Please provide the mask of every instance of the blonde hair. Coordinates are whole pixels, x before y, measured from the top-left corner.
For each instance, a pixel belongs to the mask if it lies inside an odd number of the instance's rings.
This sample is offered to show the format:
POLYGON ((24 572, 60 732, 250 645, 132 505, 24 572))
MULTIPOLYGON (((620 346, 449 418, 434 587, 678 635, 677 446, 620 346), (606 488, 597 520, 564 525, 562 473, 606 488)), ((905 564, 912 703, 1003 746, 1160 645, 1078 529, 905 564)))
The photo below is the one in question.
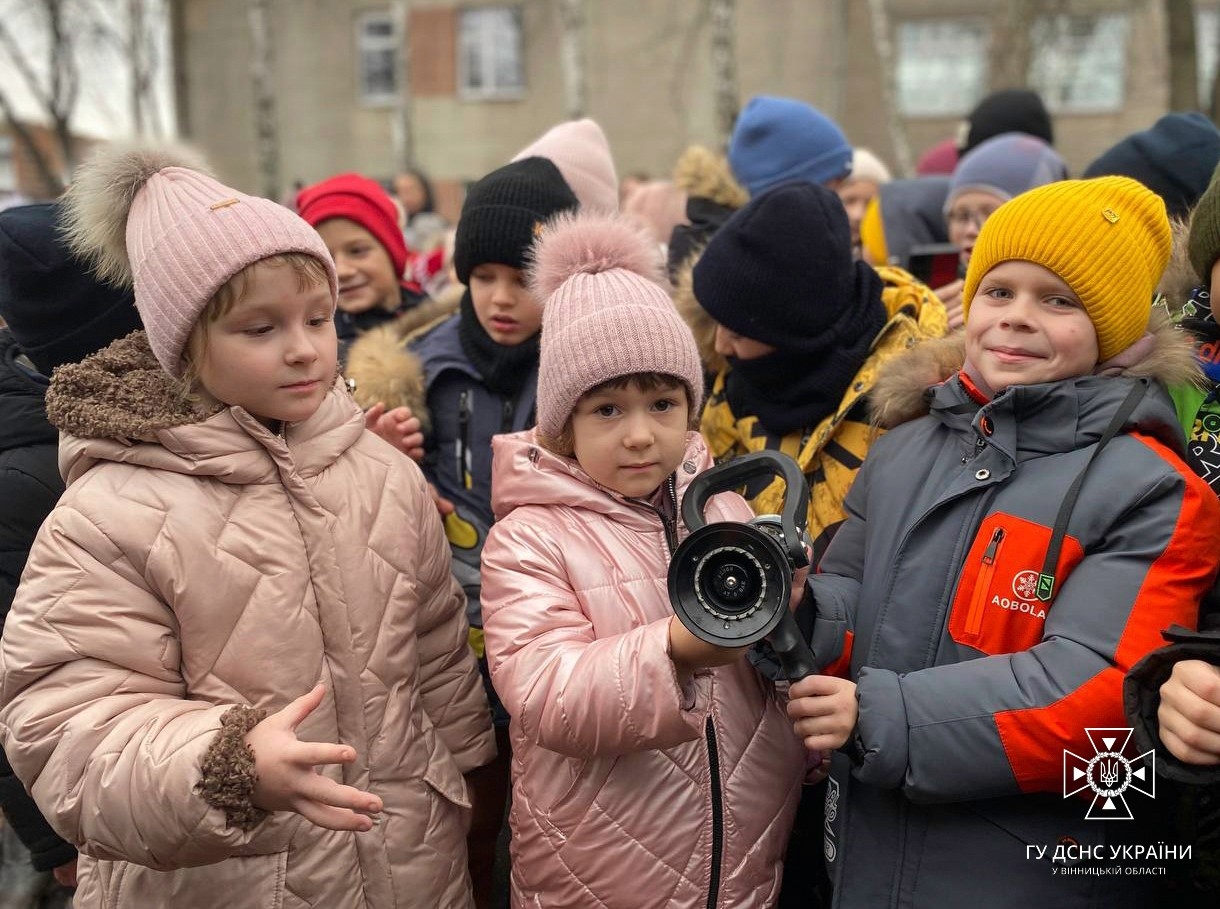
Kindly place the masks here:
MULTIPOLYGON (((698 430, 701 419, 701 413, 686 382, 674 375, 658 372, 643 372, 619 376, 601 383, 584 392, 577 400, 576 405, 587 398, 606 390, 626 388, 632 386, 644 393, 669 388, 679 388, 683 390, 688 404, 688 430, 698 430)), ((574 457, 574 435, 571 412, 557 437, 551 437, 539 431, 536 436, 538 442, 544 449, 560 456, 570 458, 574 457)))
POLYGON ((177 380, 179 393, 184 398, 191 398, 194 394, 207 353, 207 328, 227 315, 245 296, 254 269, 262 265, 291 268, 298 281, 298 291, 305 291, 319 284, 328 285, 330 278, 325 265, 316 257, 305 253, 289 252, 262 259, 247 266, 230 277, 211 297, 193 326, 183 350, 183 375, 177 380))

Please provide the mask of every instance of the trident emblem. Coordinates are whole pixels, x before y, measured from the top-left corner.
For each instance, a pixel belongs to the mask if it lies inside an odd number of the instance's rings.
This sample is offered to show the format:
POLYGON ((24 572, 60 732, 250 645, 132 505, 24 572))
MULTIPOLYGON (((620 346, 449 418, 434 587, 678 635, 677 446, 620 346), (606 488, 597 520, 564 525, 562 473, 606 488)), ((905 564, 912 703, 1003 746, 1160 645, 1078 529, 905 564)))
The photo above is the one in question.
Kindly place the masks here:
POLYGON ((1095 794, 1085 819, 1132 820, 1133 815, 1126 799, 1127 790, 1138 792, 1151 798, 1155 798, 1155 753, 1150 751, 1132 758, 1123 756, 1133 732, 1130 728, 1086 728, 1086 733, 1095 753, 1090 759, 1064 750, 1064 798, 1072 796, 1088 788, 1095 794))

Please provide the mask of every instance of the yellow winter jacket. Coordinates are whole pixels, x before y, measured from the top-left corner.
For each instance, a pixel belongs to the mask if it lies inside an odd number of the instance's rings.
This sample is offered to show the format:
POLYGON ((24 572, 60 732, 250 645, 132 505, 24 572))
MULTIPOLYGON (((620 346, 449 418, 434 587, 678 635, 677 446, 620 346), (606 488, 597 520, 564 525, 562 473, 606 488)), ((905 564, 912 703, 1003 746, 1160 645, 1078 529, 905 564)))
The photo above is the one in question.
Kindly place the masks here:
MULTIPOLYGON (((932 291, 901 269, 885 266, 876 269, 884 282, 882 298, 890 318, 874 340, 864 361, 835 411, 815 426, 793 432, 779 440, 778 449, 796 460, 810 483, 811 497, 808 513, 808 534, 814 542, 815 559, 820 556, 844 516, 843 501, 877 431, 870 423, 868 394, 883 363, 925 339, 943 337, 948 329, 944 306, 932 291)), ((757 416, 734 414, 724 392, 728 369, 718 372, 702 415, 701 430, 716 461, 721 462, 768 447, 768 434, 760 429, 756 433, 757 416)), ((785 488, 778 479, 748 499, 756 514, 780 513, 785 488)))

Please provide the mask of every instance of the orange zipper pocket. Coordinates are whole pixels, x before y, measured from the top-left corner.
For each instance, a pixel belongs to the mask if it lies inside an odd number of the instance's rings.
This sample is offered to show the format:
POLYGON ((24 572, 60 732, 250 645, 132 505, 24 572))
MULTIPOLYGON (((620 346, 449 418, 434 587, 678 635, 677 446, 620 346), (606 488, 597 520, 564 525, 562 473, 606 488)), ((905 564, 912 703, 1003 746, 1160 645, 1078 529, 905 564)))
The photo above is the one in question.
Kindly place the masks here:
POLYGON ((1004 529, 997 526, 981 559, 982 567, 977 578, 965 624, 965 633, 976 638, 980 631, 996 560, 1000 546, 1004 537, 1004 529))

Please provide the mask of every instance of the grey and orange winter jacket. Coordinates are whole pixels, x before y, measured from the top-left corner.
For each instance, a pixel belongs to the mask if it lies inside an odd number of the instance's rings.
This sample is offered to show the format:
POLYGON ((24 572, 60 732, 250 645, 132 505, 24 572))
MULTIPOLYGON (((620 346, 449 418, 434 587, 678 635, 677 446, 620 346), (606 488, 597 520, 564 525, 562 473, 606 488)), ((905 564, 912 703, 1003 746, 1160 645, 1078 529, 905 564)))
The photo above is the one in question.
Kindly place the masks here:
POLYGON ((1160 631, 1171 624, 1195 625, 1200 597, 1213 581, 1220 558, 1215 542, 1220 502, 1181 460, 1182 438, 1172 403, 1157 378, 1178 382, 1194 369, 1187 340, 1163 327, 1153 356, 1126 374, 1011 387, 987 402, 960 372, 926 390, 922 379, 948 358, 962 364, 960 341, 929 342, 896 361, 874 391, 879 410, 897 425, 874 444, 846 500, 847 518, 810 583, 817 601, 813 643, 823 663, 838 662, 858 685, 859 724, 848 748, 835 755, 827 805, 826 855, 835 880, 835 907, 1063 907, 1151 905, 1131 877, 1051 874, 1057 845, 1106 846, 1141 833, 1142 795, 1128 796, 1137 824, 1085 820, 1090 800, 1064 797, 1065 753, 1095 755, 1085 728, 1124 727, 1123 674, 1161 642, 1160 631), (1119 432, 1090 464, 1104 431, 1135 385, 1144 391, 1119 432), (1055 524, 1067 528, 1057 566, 1044 565, 1055 524), (1061 507, 1080 474, 1084 483, 1066 517, 1061 507), (1042 573, 1055 579, 1038 590, 1042 573))
MULTIPOLYGON (((700 435, 689 432, 685 456, 666 491, 669 509, 615 494, 594 483, 574 461, 548 453, 527 433, 496 437, 493 496, 497 519, 483 551, 484 629, 494 685, 510 714, 513 752, 512 893, 513 907, 606 907, 610 909, 765 909, 775 904, 804 765, 803 753, 785 713, 785 699, 745 661, 697 673, 684 692, 668 654, 669 599, 665 582, 671 550, 687 532, 676 517, 690 480, 712 464, 700 435)), ((708 521, 749 521, 753 514, 740 496, 715 496, 705 510, 708 521)))
POLYGON ((312 417, 273 433, 240 407, 203 411, 181 398, 138 332, 76 365, 58 369, 47 397, 49 418, 64 431, 59 454, 68 489, 38 535, 5 629, 0 656, 0 739, 12 764, 53 826, 82 850, 76 907, 264 909, 470 906, 464 834, 468 798, 462 774, 495 757, 486 700, 467 640, 463 595, 450 575, 448 548, 422 476, 413 463, 365 429, 363 415, 339 380, 312 417), (347 743, 358 753, 353 763, 318 768, 321 773, 379 796, 385 802, 379 825, 364 834, 324 830, 292 812, 262 812, 248 802, 254 767, 242 737, 262 711, 276 712, 322 680, 325 699, 296 729, 302 740, 347 743))

